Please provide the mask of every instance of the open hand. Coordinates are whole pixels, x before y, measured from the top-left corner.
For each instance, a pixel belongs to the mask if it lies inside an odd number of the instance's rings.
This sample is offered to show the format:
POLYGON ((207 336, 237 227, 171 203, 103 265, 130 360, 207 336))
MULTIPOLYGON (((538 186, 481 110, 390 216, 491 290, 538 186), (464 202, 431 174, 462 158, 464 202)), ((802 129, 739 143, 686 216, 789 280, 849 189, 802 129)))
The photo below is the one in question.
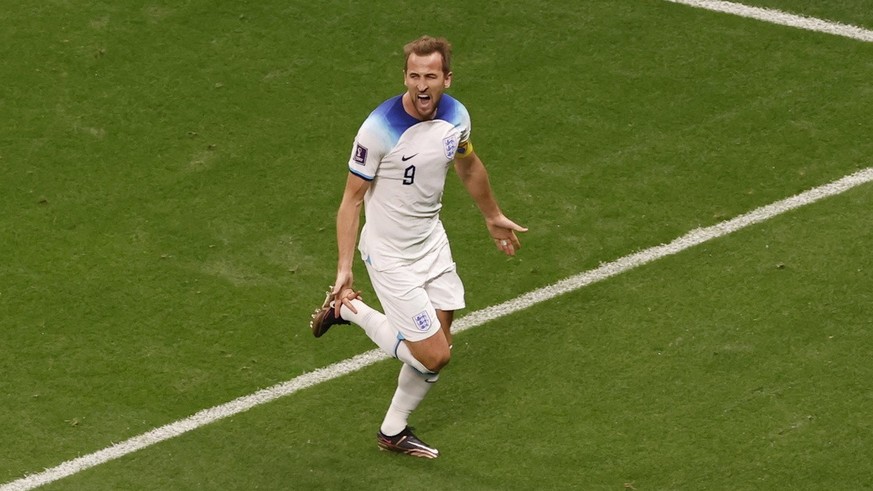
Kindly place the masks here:
POLYGON ((490 220, 486 220, 486 225, 493 240, 498 249, 510 256, 514 256, 516 251, 521 248, 521 244, 515 232, 526 232, 528 229, 517 224, 501 214, 490 220))

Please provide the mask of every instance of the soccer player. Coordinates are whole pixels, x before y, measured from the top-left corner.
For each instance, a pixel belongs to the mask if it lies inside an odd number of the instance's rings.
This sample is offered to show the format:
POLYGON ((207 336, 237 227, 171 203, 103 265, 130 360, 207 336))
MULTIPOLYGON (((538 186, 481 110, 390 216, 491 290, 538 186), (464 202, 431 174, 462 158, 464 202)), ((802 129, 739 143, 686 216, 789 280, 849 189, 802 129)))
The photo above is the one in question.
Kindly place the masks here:
POLYGON ((314 312, 310 326, 315 337, 321 337, 332 325, 355 323, 384 351, 403 362, 396 391, 376 438, 380 449, 426 458, 437 458, 439 451, 415 437, 407 425, 408 418, 429 391, 442 368, 449 362, 452 339, 450 328, 455 310, 464 308, 464 288, 456 268, 439 214, 447 171, 452 165, 484 217, 486 226, 499 251, 512 256, 521 245, 515 233, 527 230, 504 216, 493 195, 486 169, 470 143, 470 116, 461 103, 443 92, 452 85, 451 46, 447 39, 424 36, 404 46, 405 61, 404 76, 405 92, 380 104, 359 128, 348 165, 349 172, 336 220, 338 252, 337 276, 321 308, 314 312), (362 204, 366 220, 360 234, 358 249, 385 314, 366 305, 354 288, 352 266, 362 204))

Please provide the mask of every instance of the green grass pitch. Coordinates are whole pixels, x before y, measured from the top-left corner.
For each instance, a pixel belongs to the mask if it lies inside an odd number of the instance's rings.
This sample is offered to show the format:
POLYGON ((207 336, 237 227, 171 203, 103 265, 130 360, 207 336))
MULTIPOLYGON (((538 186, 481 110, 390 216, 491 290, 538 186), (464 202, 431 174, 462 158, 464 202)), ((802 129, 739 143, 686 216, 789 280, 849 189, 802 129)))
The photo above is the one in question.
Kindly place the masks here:
MULTIPOLYGON (((506 214, 529 228, 516 259, 496 253, 474 205, 451 175, 442 214, 468 294, 469 313, 871 166, 873 44, 658 1, 400 2, 209 2, 203 1, 5 2, 0 13, 0 485, 373 348, 361 331, 350 328, 312 339, 307 318, 335 273, 334 214, 339 201, 354 133, 372 108, 403 90, 401 46, 422 33, 447 36, 455 45, 453 94, 471 109, 474 141, 506 214)), ((430 463, 377 451, 374 436, 394 389, 398 364, 388 360, 50 484, 46 489, 495 489, 857 489, 873 487, 870 307, 873 303, 873 187, 866 185, 457 335, 452 362, 412 420, 423 439, 441 449, 441 458, 430 463)), ((754 4, 873 28, 869 1, 756 0, 754 4)), ((374 299, 361 264, 354 271, 366 298, 374 299)))

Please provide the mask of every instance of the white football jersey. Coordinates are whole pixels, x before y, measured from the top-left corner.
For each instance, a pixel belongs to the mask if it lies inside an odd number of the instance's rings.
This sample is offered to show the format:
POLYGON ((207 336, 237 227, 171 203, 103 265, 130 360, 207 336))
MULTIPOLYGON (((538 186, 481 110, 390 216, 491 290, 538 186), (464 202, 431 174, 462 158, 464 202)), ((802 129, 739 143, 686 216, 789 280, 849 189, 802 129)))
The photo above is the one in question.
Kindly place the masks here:
POLYGON ((383 269, 419 260, 447 240, 439 215, 447 171, 458 152, 459 145, 465 150, 470 134, 470 117, 465 107, 454 98, 443 93, 434 119, 421 122, 404 111, 401 95, 384 102, 371 113, 359 129, 348 165, 350 172, 372 183, 364 198, 365 220, 359 244, 363 259, 376 269, 383 269))

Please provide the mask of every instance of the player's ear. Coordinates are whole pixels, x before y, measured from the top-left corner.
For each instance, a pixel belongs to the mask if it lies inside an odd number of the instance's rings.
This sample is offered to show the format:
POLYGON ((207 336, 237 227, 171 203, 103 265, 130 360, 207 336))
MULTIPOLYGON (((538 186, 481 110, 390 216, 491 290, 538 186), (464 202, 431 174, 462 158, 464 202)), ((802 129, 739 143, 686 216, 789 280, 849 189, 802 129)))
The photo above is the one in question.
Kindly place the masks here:
POLYGON ((445 89, 447 89, 451 86, 452 78, 452 72, 448 72, 445 77, 444 86, 445 89))

